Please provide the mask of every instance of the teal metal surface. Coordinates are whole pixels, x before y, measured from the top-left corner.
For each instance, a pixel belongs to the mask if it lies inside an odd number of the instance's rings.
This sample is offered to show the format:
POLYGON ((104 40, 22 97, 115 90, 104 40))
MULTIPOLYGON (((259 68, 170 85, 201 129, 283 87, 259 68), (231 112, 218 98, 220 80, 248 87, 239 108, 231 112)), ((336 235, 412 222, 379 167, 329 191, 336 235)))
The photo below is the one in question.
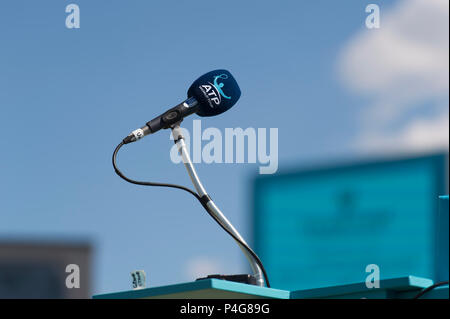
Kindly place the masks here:
MULTIPOLYGON (((264 298, 283 299, 359 299, 363 298, 372 299, 410 299, 417 295, 421 290, 434 284, 432 280, 413 276, 381 280, 379 288, 368 289, 364 283, 359 283, 313 289, 294 291, 291 292, 287 291, 250 285, 215 279, 210 279, 186 283, 151 288, 96 295, 92 297, 95 299, 126 299, 157 298, 164 299, 168 298, 179 299, 196 299, 200 298, 205 299, 260 299, 264 298)), ((449 299, 449 290, 448 286, 439 287, 425 294, 421 299, 449 299)))
POLYGON ((97 295, 93 296, 94 299, 126 299, 149 298, 155 297, 158 298, 206 298, 225 298, 229 297, 238 298, 264 298, 289 299, 290 295, 288 291, 256 286, 216 279, 206 279, 197 281, 186 283, 157 287, 113 293, 97 295))
POLYGON ((401 293, 410 292, 414 295, 418 293, 422 289, 432 285, 433 281, 429 279, 421 278, 413 276, 408 276, 406 277, 380 280, 380 288, 367 288, 365 283, 358 283, 339 286, 335 286, 312 289, 295 291, 291 291, 291 299, 331 298, 332 299, 358 299, 362 298, 373 299, 383 299, 402 298, 401 293))

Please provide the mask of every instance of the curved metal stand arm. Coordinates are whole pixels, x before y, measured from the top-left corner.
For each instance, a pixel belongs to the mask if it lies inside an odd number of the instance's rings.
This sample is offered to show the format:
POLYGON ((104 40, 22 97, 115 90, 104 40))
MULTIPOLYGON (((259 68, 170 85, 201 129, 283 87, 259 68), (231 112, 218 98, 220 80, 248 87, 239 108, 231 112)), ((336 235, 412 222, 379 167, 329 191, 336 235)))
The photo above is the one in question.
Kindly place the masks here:
MULTIPOLYGON (((172 134, 175 142, 180 153, 191 180, 199 196, 201 197, 207 194, 199 178, 192 162, 184 141, 181 129, 179 125, 172 127, 172 134)), ((225 228, 245 244, 248 245, 239 233, 212 200, 209 200, 206 205, 214 216, 213 217, 225 228)), ((245 255, 251 267, 257 282, 257 286, 264 286, 264 280, 262 271, 252 255, 248 251, 243 245, 236 241, 239 246, 245 255)))

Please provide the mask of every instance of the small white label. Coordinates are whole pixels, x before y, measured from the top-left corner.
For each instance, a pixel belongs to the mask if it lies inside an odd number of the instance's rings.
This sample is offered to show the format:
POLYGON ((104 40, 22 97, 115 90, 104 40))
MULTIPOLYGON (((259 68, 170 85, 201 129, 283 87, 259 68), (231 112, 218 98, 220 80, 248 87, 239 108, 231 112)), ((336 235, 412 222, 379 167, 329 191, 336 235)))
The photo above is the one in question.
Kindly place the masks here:
POLYGON ((146 275, 144 271, 142 270, 137 270, 132 272, 131 271, 132 281, 132 285, 133 289, 141 289, 145 288, 146 283, 146 275))
POLYGON ((134 130, 132 133, 136 139, 137 140, 142 139, 140 138, 144 137, 144 131, 141 128, 134 130))

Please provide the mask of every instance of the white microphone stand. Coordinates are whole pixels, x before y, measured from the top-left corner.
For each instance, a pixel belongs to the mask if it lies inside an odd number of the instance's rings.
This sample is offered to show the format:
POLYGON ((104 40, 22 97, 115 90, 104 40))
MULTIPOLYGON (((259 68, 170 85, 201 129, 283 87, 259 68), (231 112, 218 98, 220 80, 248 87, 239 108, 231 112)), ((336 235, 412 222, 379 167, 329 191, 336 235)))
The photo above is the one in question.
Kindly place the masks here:
MULTIPOLYGON (((188 173, 197 193, 201 197, 208 195, 199 179, 186 147, 180 126, 176 125, 172 127, 172 133, 173 137, 188 173)), ((245 241, 239 233, 222 213, 212 200, 209 200, 206 204, 215 219, 219 223, 232 234, 247 245, 245 241)), ((264 286, 264 280, 262 271, 255 259, 243 245, 236 240, 237 243, 245 255, 251 267, 258 286, 264 286)))

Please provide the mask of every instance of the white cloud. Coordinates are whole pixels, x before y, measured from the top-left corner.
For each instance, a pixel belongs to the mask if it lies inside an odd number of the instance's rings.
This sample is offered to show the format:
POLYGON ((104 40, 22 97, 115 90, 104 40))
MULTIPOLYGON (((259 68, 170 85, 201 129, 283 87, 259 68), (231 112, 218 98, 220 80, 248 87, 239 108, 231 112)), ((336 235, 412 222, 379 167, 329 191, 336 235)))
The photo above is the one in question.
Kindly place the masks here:
POLYGON ((359 148, 381 150, 390 149, 394 143, 406 143, 401 146, 414 150, 438 148, 448 145, 449 46, 449 0, 404 0, 399 2, 389 11, 381 8, 381 16, 380 29, 365 29, 356 34, 344 47, 338 60, 338 71, 343 84, 356 94, 368 97, 371 101, 369 105, 362 108, 359 119, 362 124, 361 134, 356 143, 359 148))
POLYGON ((208 257, 201 256, 197 256, 189 260, 186 265, 185 270, 186 275, 187 279, 191 281, 201 277, 205 277, 208 275, 221 273, 222 269, 221 265, 218 261, 208 257))
POLYGON ((411 151, 415 152, 439 150, 445 150, 449 142, 449 116, 447 112, 446 116, 436 116, 435 118, 427 119, 418 118, 412 121, 394 135, 369 132, 360 137, 358 148, 368 150, 380 150, 392 152, 398 152, 411 151))

